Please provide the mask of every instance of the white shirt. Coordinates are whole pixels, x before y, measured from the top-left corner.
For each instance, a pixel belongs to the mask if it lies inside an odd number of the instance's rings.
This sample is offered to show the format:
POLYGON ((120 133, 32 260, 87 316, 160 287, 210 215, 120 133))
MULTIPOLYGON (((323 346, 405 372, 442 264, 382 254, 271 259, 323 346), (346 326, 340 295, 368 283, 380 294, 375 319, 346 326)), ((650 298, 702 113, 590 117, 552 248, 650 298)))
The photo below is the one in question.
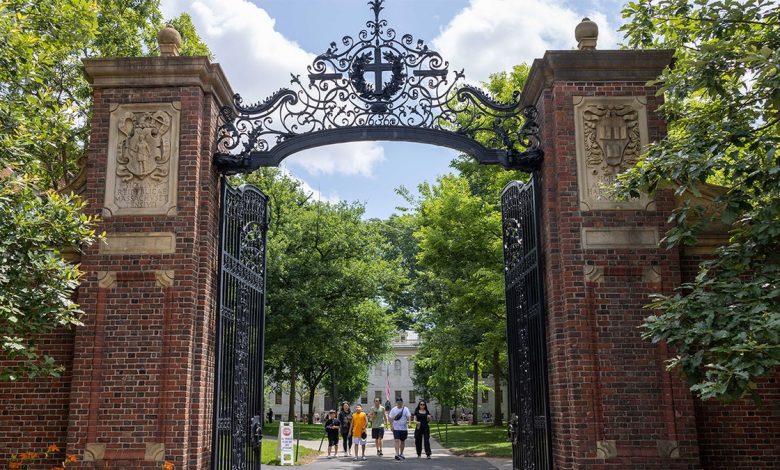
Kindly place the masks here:
POLYGON ((389 415, 394 430, 405 431, 408 427, 408 422, 411 417, 411 413, 407 407, 399 408, 396 406, 390 410, 389 415), (399 414, 403 414, 399 419, 395 419, 399 414))

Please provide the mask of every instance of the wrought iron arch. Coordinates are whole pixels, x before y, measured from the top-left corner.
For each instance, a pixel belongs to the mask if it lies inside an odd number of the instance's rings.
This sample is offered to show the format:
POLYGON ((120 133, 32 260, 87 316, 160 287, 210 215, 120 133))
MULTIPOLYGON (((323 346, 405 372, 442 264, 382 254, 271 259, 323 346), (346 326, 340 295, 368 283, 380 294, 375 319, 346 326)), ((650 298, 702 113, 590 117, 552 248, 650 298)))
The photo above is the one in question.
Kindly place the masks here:
POLYGON ((478 88, 465 83, 465 72, 449 69, 449 64, 440 54, 409 34, 399 37, 380 15, 385 0, 370 0, 368 4, 374 16, 355 37, 344 36, 338 45, 335 41, 308 66, 308 85, 297 75, 292 75, 291 88, 283 88, 262 102, 246 105, 239 94, 234 95, 232 105, 221 108, 222 125, 218 130, 215 163, 223 174, 248 173, 262 166, 277 166, 285 157, 305 149, 338 143, 372 140, 411 141, 448 147, 470 154, 480 162, 529 171, 538 169, 543 159, 535 106, 523 106, 519 91, 515 93, 510 103, 498 103, 478 88))

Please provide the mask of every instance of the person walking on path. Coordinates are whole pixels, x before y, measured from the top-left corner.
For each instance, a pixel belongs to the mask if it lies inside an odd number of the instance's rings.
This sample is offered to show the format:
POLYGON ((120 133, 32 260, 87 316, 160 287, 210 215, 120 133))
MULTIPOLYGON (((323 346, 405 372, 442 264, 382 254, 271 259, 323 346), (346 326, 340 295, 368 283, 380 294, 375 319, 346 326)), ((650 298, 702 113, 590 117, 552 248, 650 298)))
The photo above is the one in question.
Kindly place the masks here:
POLYGON ((356 409, 352 416, 352 427, 351 434, 354 444, 355 452, 353 460, 366 460, 365 454, 365 450, 367 438, 367 425, 368 421, 366 413, 362 409, 361 405, 357 403, 356 409), (358 458, 358 446, 360 446, 362 451, 362 456, 358 458))
POLYGON ((405 460, 403 453, 405 446, 405 442, 408 436, 408 424, 411 414, 408 408, 403 405, 403 400, 399 397, 396 401, 396 406, 390 410, 389 415, 392 424, 393 430, 395 453, 396 451, 395 460, 405 460))
POLYGON ((414 421, 417 423, 415 428, 414 435, 417 457, 420 458, 422 453, 423 443, 427 459, 431 459, 430 432, 430 425, 431 415, 427 408, 427 405, 425 401, 420 401, 412 414, 414 421))
POLYGON ((384 433, 387 420, 386 411, 379 398, 374 398, 374 406, 369 411, 369 418, 371 421, 371 433, 375 443, 377 455, 382 457, 383 453, 383 445, 384 433))
POLYGON ((351 456, 351 451, 353 440, 351 435, 352 421, 352 412, 349 403, 345 401, 342 405, 342 407, 338 415, 338 420, 340 424, 340 431, 343 441, 343 447, 345 456, 351 456))
POLYGON ((325 423, 325 429, 328 440, 328 458, 331 459, 331 446, 333 449, 333 457, 337 457, 340 426, 339 420, 337 418, 337 414, 335 410, 330 410, 328 417, 325 423))

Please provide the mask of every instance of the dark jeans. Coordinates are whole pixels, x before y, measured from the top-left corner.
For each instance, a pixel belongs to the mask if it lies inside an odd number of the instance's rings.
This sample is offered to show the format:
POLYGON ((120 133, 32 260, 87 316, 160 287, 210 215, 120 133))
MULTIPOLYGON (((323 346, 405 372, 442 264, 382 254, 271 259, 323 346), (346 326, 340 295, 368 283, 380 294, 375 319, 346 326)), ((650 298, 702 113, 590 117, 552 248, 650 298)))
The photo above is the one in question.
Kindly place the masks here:
POLYGON ((430 428, 423 430, 419 429, 415 429, 414 435, 416 451, 418 456, 420 456, 422 452, 423 445, 424 443, 425 453, 427 456, 431 456, 430 435, 430 428))
POLYGON ((343 440, 343 446, 344 452, 346 452, 350 449, 351 449, 353 443, 352 440, 352 436, 350 436, 348 432, 346 433, 341 433, 343 440))

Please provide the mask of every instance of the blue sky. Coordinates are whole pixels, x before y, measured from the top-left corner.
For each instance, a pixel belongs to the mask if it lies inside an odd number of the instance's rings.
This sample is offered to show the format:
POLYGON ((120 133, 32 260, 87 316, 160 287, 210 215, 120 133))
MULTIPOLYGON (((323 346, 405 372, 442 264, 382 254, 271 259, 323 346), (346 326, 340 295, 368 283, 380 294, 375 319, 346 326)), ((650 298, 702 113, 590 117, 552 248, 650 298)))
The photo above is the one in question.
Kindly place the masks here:
MULTIPOLYGON (((606 0, 567 1, 523 0, 387 0, 382 14, 399 35, 409 33, 440 52, 451 64, 450 70, 465 68, 467 79, 474 82, 486 80, 490 73, 509 69, 515 64, 532 61, 548 49, 571 49, 575 47, 573 28, 584 15, 596 20, 600 28, 599 49, 615 48, 619 40, 617 31, 622 1, 606 0)), ((280 88, 289 86, 290 73, 303 74, 313 58, 344 35, 356 36, 371 14, 366 0, 163 0, 161 5, 167 18, 185 11, 191 15, 199 32, 225 71, 233 88, 249 103, 261 100, 280 88)), ((449 172, 449 163, 456 151, 427 145, 393 142, 360 142, 308 150, 285 159, 284 167, 318 197, 325 200, 361 201, 366 203, 366 217, 388 217, 403 200, 394 193, 400 185, 415 189, 422 181, 434 181, 437 175, 449 172)))

